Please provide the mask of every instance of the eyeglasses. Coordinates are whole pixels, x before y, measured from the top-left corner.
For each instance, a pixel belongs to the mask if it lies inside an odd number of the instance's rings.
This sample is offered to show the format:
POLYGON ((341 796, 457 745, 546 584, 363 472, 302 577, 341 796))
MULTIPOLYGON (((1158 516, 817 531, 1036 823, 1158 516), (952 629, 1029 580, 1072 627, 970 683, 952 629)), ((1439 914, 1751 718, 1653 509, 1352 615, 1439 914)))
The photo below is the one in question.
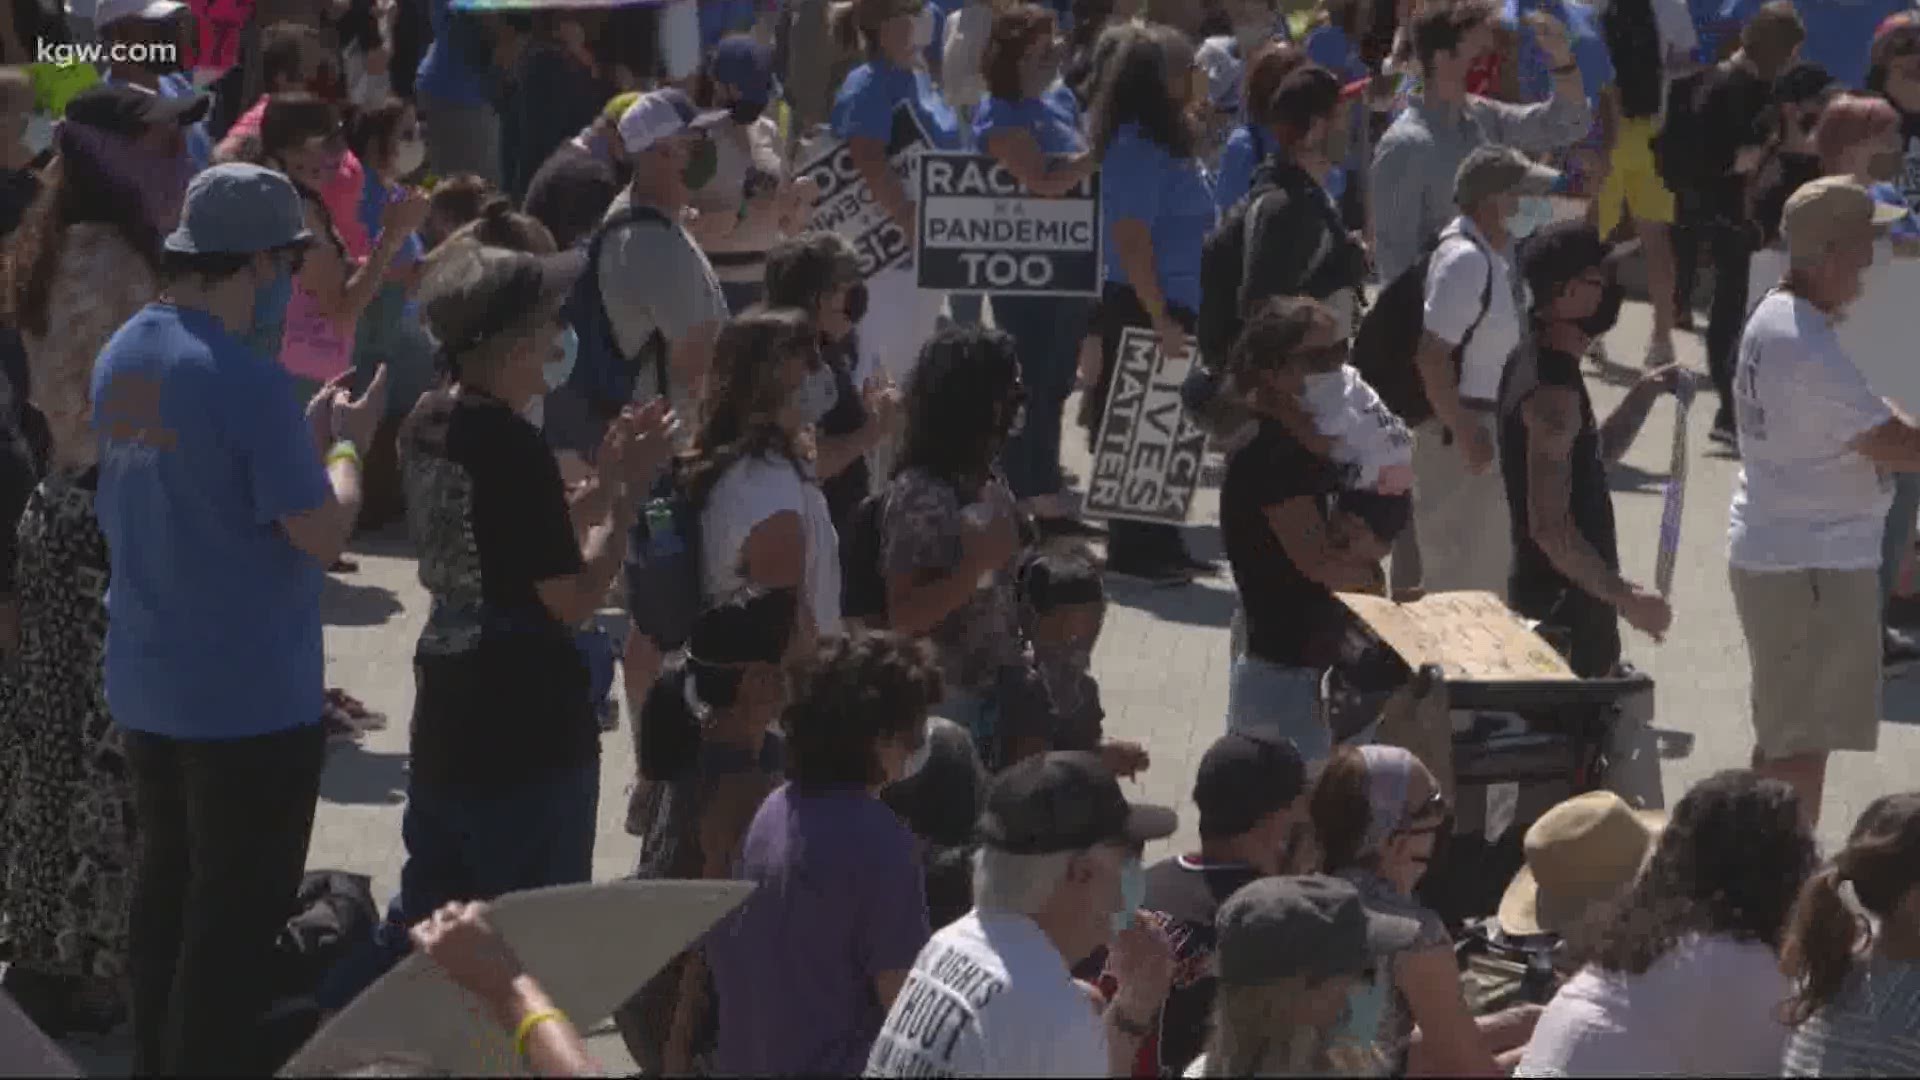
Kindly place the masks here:
POLYGON ((1426 835, 1439 833, 1445 826, 1447 817, 1450 811, 1444 795, 1437 789, 1426 801, 1408 814, 1405 820, 1410 823, 1417 822, 1432 818, 1430 823, 1421 825, 1409 824, 1398 830, 1399 834, 1413 836, 1426 835))

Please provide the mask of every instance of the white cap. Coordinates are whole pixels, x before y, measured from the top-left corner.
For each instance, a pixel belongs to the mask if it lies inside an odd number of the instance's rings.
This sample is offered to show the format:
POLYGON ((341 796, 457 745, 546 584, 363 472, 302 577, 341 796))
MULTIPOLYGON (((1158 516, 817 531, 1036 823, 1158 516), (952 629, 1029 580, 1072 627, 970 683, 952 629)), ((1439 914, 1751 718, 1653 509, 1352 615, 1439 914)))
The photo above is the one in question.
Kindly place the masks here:
POLYGON ((656 91, 644 94, 629 107, 619 120, 618 131, 626 151, 632 155, 644 152, 661 140, 681 133, 688 128, 688 119, 670 96, 664 92, 656 91))
POLYGON ((97 28, 104 28, 115 22, 130 18, 153 20, 170 19, 187 10, 187 5, 179 0, 99 0, 95 9, 94 21, 97 28))

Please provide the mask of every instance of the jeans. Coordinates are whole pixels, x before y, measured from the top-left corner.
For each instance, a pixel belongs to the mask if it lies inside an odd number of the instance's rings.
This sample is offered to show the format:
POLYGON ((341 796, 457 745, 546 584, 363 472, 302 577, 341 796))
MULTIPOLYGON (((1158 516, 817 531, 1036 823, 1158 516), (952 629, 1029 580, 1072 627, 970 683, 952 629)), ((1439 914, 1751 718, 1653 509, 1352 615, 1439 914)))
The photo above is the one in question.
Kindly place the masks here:
POLYGON ((591 881, 599 794, 599 761, 541 774, 510 789, 443 789, 411 782, 402 827, 407 856, 402 868, 399 889, 376 933, 372 953, 349 957, 327 980, 318 996, 323 1007, 340 1008, 406 955, 410 948, 408 929, 452 901, 492 900, 507 893, 591 881))
POLYGON ((1024 427, 1007 441, 1000 460, 1015 497, 1025 499, 1058 494, 1063 489, 1060 461, 1064 409, 1073 389, 1079 343, 1085 332, 1089 303, 1078 298, 1009 296, 995 296, 994 313, 997 326, 1012 336, 1018 351, 1021 376, 1027 392, 1024 427))
POLYGON ((1916 524, 1916 516, 1920 514, 1920 474, 1900 472, 1894 474, 1894 496, 1883 532, 1882 561, 1879 578, 1883 602, 1892 598, 1898 586, 1898 578, 1906 553, 1912 542, 1916 524))
POLYGON ((1332 734, 1320 707, 1321 670, 1287 666, 1243 654, 1234 660, 1230 679, 1227 729, 1268 738, 1283 738, 1292 742, 1310 769, 1332 755, 1332 734))
POLYGON ((292 912, 305 866, 324 762, 325 734, 317 722, 270 734, 240 739, 184 740, 129 730, 125 737, 139 824, 138 870, 132 902, 130 956, 136 1075, 259 1075, 281 1064, 264 1060, 256 1029, 269 1004, 275 943, 292 912))

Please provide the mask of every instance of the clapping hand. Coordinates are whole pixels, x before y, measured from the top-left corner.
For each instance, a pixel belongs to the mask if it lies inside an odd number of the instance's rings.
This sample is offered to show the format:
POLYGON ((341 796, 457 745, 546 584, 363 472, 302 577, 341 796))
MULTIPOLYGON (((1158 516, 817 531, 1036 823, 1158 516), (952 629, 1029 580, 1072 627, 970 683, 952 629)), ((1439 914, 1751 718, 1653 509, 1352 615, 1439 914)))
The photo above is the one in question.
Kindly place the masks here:
POLYGON ((882 374, 867 378, 862 389, 862 398, 869 417, 869 421, 881 435, 889 436, 897 432, 903 417, 903 396, 890 378, 882 374))

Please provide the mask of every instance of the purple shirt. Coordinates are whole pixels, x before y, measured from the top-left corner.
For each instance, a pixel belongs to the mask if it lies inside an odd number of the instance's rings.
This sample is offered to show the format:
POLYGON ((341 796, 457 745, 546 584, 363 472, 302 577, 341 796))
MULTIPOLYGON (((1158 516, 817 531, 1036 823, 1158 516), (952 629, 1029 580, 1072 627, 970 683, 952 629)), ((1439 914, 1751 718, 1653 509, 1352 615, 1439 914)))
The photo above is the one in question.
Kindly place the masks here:
POLYGON ((719 1033, 715 1069, 721 1074, 861 1073, 886 1013, 876 1000, 872 981, 881 972, 909 970, 930 935, 920 859, 915 838, 891 809, 862 789, 797 790, 789 782, 765 798, 747 832, 734 876, 758 884, 745 903, 707 935, 705 947, 718 1001, 719 1033))

